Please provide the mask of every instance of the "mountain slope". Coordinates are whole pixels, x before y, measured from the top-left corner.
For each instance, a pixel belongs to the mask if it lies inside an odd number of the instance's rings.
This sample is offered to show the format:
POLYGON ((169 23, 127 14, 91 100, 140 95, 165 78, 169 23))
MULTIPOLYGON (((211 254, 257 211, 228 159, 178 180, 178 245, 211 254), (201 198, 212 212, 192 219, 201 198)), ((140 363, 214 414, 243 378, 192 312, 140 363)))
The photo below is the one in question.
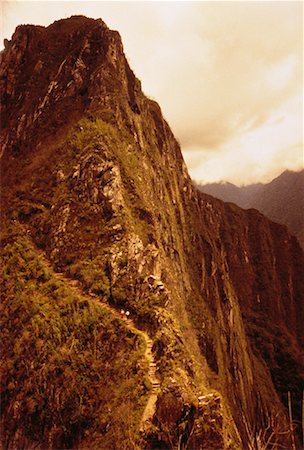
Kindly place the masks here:
POLYGON ((288 228, 298 239, 303 248, 304 246, 304 170, 297 172, 286 171, 271 182, 265 185, 262 192, 261 190, 252 200, 252 207, 256 208, 272 220, 279 223, 285 224, 288 228))
POLYGON ((220 183, 197 184, 197 186, 200 191, 213 196, 226 202, 234 203, 243 208, 250 207, 250 203, 264 186, 260 183, 240 187, 228 182, 218 182, 220 183))
POLYGON ((286 171, 269 183, 265 184, 257 184, 239 187, 229 183, 214 183, 203 185, 197 185, 201 191, 227 202, 232 202, 243 208, 256 208, 273 221, 284 224, 298 239, 304 249, 304 170, 298 172, 286 171))
POLYGON ((200 193, 193 187, 178 145, 157 104, 145 97, 126 60, 118 33, 109 30, 102 21, 76 16, 45 27, 19 26, 1 56, 2 140, 2 170, 3 314, 2 333, 7 346, 3 356, 5 374, 2 385, 2 438, 6 447, 131 449, 136 448, 254 448, 257 440, 267 441, 270 435, 283 446, 290 443, 286 405, 287 392, 292 391, 294 418, 300 418, 303 369, 301 353, 303 346, 303 254, 297 242, 283 227, 269 221, 256 211, 244 211, 200 193), (122 308, 129 309, 136 331, 112 314, 122 308), (140 337, 140 329, 149 335, 149 349, 140 337), (152 344, 153 366, 147 365, 147 355, 152 344), (76 297, 71 283, 76 283, 83 294, 76 297), (90 303, 90 295, 97 296, 102 304, 90 303), (104 302, 110 305, 105 318, 104 302))

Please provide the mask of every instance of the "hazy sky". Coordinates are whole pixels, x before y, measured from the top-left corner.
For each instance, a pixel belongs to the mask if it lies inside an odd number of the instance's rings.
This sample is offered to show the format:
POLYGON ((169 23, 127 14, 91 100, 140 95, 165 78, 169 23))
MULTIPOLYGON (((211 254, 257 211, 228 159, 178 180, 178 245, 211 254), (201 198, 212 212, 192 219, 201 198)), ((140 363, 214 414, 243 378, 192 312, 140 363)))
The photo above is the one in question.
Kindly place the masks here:
POLYGON ((303 1, 221 1, 122 2, 78 1, 1 1, 2 16, 1 33, 1 44, 4 37, 10 38, 16 26, 22 23, 47 25, 60 18, 68 17, 73 14, 84 14, 91 17, 103 19, 110 28, 118 30, 122 37, 126 55, 146 94, 158 101, 166 118, 180 143, 192 178, 206 182, 224 179, 238 184, 259 181, 268 181, 286 169, 303 168, 303 1))

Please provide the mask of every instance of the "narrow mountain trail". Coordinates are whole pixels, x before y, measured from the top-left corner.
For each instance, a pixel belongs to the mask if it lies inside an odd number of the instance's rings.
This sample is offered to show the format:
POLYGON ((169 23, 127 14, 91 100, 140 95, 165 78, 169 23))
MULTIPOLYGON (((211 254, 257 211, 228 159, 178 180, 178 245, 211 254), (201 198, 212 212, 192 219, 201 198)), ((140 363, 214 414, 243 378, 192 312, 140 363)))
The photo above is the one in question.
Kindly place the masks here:
POLYGON ((144 431, 149 425, 149 421, 151 421, 155 413, 156 408, 156 404, 158 396, 158 391, 160 387, 160 383, 158 378, 156 374, 157 366, 152 352, 153 342, 147 334, 146 345, 146 349, 145 356, 149 363, 149 377, 152 387, 151 393, 142 416, 141 422, 141 426, 140 431, 144 431))
POLYGON ((101 298, 94 294, 83 292, 78 281, 67 277, 61 272, 55 272, 50 262, 46 257, 43 251, 37 249, 40 258, 47 266, 58 280, 67 284, 72 291, 78 295, 89 300, 90 302, 94 302, 108 311, 123 322, 126 327, 134 333, 139 335, 144 339, 146 344, 145 357, 148 363, 148 375, 151 385, 152 385, 150 395, 140 421, 140 431, 143 432, 149 427, 155 413, 158 394, 160 386, 160 381, 156 374, 157 370, 157 365, 152 351, 153 341, 146 332, 137 328, 133 320, 129 318, 122 318, 120 312, 112 306, 104 302, 101 298))

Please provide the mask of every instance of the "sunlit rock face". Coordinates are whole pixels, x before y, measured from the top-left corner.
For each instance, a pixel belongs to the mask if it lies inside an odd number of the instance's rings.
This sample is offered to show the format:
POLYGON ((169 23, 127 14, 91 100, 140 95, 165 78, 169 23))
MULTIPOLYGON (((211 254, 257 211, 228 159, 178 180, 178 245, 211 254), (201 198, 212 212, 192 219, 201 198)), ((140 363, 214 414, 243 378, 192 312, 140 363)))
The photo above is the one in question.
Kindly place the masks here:
MULTIPOLYGON (((76 283, 88 303, 93 298, 111 305, 112 311, 129 310, 133 321, 119 342, 114 328, 104 321, 103 353, 95 332, 96 321, 87 327, 88 341, 78 345, 78 357, 70 357, 70 376, 78 375, 78 385, 86 391, 71 402, 61 393, 69 379, 63 376, 60 385, 53 379, 43 380, 43 372, 53 363, 56 345, 43 361, 38 350, 26 355, 29 363, 42 378, 41 384, 25 392, 24 383, 30 383, 30 369, 23 370, 20 385, 12 383, 21 351, 11 343, 12 333, 7 315, 3 327, 10 352, 6 353, 2 424, 5 445, 68 448, 94 447, 103 448, 188 448, 207 449, 253 447, 260 441, 265 444, 273 432, 274 441, 288 447, 291 441, 287 413, 287 394, 291 392, 294 419, 300 419, 303 372, 303 254, 296 240, 289 235, 286 228, 273 223, 254 210, 245 211, 198 192, 191 182, 177 142, 156 103, 145 96, 124 55, 119 34, 108 29, 102 21, 78 16, 56 22, 48 27, 20 26, 1 54, 2 143, 3 223, 5 298, 3 309, 8 308, 22 295, 10 285, 13 267, 24 281, 24 290, 30 289, 33 301, 45 293, 42 275, 36 271, 26 272, 21 264, 11 265, 12 247, 17 238, 22 241, 19 259, 31 248, 31 261, 47 261, 49 272, 66 283, 65 298, 76 283), (92 353, 104 364, 104 377, 95 383, 112 393, 101 404, 97 418, 88 363, 84 363, 92 353), (123 358, 121 379, 128 380, 133 395, 111 381, 111 365, 126 353, 134 363, 131 370, 123 358), (131 334, 144 329, 152 341, 153 369, 142 345, 130 346, 131 334), (60 415, 50 413, 46 393, 49 384, 62 408, 60 415), (149 400, 153 406, 144 425, 141 420, 149 400), (26 401, 28 394, 43 400, 35 400, 30 409, 26 401), (119 405, 128 404, 129 418, 119 405), (146 379, 152 371, 158 382, 146 379)), ((23 335, 26 325, 33 334, 33 324, 25 325, 20 308, 14 311, 18 335, 23 335)), ((88 313, 77 316, 67 335, 74 335, 88 313)), ((37 337, 36 344, 53 343, 54 332, 37 337)), ((54 297, 47 297, 42 308, 53 307, 54 297)), ((60 316, 55 325, 60 328, 66 319, 60 316)), ((42 325, 50 319, 43 309, 42 325)), ((63 361, 55 361, 61 374, 63 361)), ((87 305, 79 299, 86 312, 87 305)))

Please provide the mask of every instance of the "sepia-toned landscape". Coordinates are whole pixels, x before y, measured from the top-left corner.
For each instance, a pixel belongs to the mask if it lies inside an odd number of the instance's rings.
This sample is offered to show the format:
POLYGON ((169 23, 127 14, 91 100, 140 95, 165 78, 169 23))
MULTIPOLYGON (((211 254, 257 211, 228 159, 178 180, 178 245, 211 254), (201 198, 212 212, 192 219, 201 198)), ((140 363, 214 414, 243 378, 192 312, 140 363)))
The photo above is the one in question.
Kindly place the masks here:
POLYGON ((191 178, 178 141, 162 113, 160 105, 145 94, 126 57, 119 32, 111 30, 103 20, 74 15, 46 26, 19 25, 1 53, 0 84, 1 118, 1 448, 6 449, 194 450, 247 449, 303 449, 304 313, 303 194, 303 170, 280 173, 269 180, 239 187, 226 183, 211 184, 191 178))

